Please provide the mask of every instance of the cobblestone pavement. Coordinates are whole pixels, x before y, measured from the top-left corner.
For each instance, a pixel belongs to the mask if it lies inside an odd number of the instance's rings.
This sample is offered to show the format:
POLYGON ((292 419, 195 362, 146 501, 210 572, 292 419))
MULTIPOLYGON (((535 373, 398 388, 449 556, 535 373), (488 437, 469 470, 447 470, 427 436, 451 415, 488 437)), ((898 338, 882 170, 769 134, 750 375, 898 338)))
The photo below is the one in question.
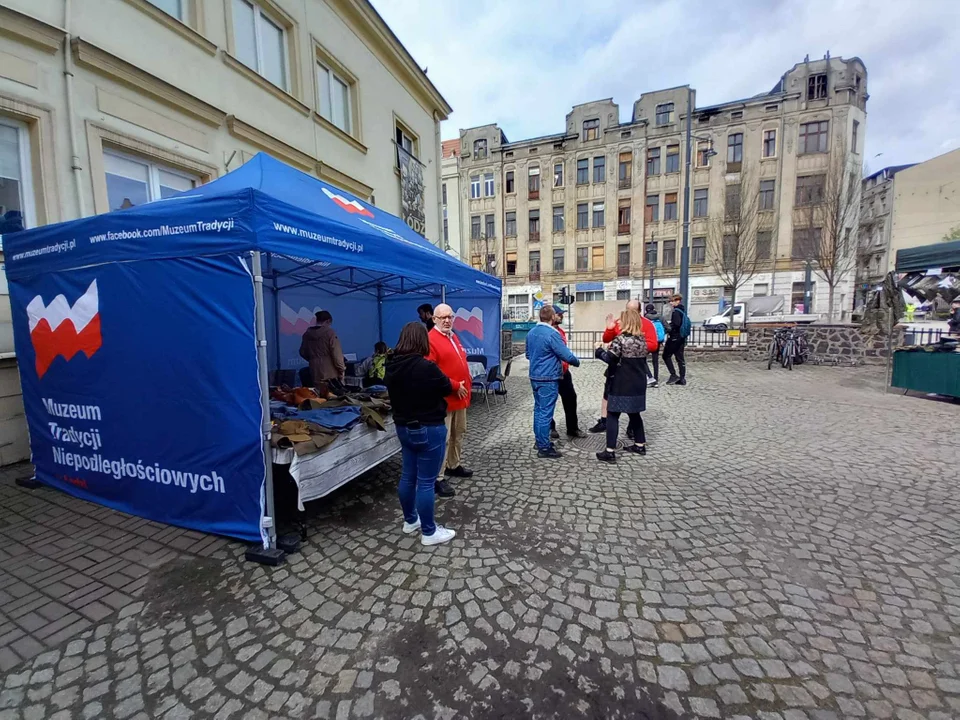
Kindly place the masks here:
MULTIPOLYGON (((110 553, 143 582, 86 618, 73 635, 0 673, 0 718, 576 718, 954 718, 960 716, 960 625, 957 406, 882 393, 882 374, 873 369, 799 368, 793 373, 737 363, 693 365, 688 387, 652 390, 646 420, 650 454, 601 467, 590 453, 572 450, 560 461, 538 461, 532 449, 530 390, 521 376, 512 381, 509 404, 471 410, 467 462, 479 471, 474 479, 460 482, 456 499, 440 502, 439 519, 460 532, 452 545, 426 549, 402 533, 395 495, 396 464, 391 462, 310 509, 311 541, 282 568, 246 564, 239 544, 192 535, 172 546, 162 541, 128 555, 154 528, 46 490, 28 491, 0 482, 1 592, 10 593, 11 576, 29 586, 37 579, 12 573, 11 533, 67 550, 67 537, 110 553), (104 520, 114 529, 93 533, 104 520)), ((600 392, 600 368, 575 369, 584 423, 592 419, 600 392)), ((5 595, 3 623, 20 626, 5 595)), ((26 633, 43 644, 43 627, 26 633)))

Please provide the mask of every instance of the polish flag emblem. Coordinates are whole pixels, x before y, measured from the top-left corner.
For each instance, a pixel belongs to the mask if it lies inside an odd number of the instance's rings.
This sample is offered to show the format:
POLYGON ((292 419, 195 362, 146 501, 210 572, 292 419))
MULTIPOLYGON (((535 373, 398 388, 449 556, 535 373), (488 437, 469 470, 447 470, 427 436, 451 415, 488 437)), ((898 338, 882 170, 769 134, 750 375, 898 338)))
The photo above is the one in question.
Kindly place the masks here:
POLYGON ((37 376, 42 378, 56 357, 61 356, 68 362, 80 351, 90 358, 100 349, 102 343, 98 301, 97 283, 95 279, 83 295, 71 306, 64 295, 57 295, 48 305, 44 303, 42 296, 38 295, 26 306, 31 340, 35 351, 37 376))
POLYGON ((345 211, 352 214, 359 214, 371 218, 373 217, 373 213, 356 200, 349 200, 342 196, 332 192, 326 188, 322 188, 324 194, 345 211))

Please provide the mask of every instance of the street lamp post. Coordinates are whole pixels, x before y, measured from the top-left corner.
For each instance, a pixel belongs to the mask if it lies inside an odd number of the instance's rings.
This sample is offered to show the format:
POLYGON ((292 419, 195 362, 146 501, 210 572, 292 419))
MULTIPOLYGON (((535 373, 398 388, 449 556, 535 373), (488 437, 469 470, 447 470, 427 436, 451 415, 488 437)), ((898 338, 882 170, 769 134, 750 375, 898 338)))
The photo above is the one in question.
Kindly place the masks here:
POLYGON ((713 139, 692 135, 691 128, 694 101, 693 100, 693 89, 688 87, 688 102, 685 127, 685 171, 684 184, 682 242, 680 260, 680 276, 678 292, 683 298, 684 302, 689 304, 688 294, 690 257, 689 240, 690 210, 690 182, 692 147, 692 139, 709 142, 711 146, 707 153, 707 157, 713 157, 717 153, 712 149, 713 139))

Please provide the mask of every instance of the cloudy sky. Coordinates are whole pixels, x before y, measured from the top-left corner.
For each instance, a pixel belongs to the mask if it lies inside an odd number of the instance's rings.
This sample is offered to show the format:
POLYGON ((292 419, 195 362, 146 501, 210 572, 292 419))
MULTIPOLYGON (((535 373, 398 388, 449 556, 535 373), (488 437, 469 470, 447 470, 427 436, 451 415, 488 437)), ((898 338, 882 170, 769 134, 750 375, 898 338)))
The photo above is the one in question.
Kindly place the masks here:
POLYGON ((457 137, 460 129, 497 121, 511 141, 563 131, 564 118, 572 105, 612 96, 620 106, 621 120, 629 120, 633 101, 643 92, 690 83, 697 90, 700 107, 742 98, 770 90, 784 72, 808 55, 858 56, 867 64, 869 101, 865 160, 871 172, 886 166, 924 160, 960 146, 960 86, 955 75, 960 68, 960 0, 607 0, 373 0, 375 6, 455 110, 442 129, 444 139, 457 137))

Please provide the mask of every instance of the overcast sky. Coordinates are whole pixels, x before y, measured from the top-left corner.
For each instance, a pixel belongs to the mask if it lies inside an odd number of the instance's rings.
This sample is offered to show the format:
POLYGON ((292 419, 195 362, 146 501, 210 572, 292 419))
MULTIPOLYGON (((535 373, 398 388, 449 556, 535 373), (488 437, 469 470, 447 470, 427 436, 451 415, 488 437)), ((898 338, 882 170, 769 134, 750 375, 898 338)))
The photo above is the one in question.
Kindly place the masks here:
POLYGON ((610 97, 619 104, 622 121, 629 121, 633 102, 642 92, 690 84, 698 91, 697 105, 706 106, 770 91, 782 74, 808 55, 859 56, 867 66, 869 99, 865 159, 870 173, 888 165, 921 161, 960 146, 960 0, 629 0, 373 0, 374 5, 455 110, 443 127, 443 139, 458 137, 460 129, 497 121, 511 141, 563 131, 565 116, 574 104, 610 97))

